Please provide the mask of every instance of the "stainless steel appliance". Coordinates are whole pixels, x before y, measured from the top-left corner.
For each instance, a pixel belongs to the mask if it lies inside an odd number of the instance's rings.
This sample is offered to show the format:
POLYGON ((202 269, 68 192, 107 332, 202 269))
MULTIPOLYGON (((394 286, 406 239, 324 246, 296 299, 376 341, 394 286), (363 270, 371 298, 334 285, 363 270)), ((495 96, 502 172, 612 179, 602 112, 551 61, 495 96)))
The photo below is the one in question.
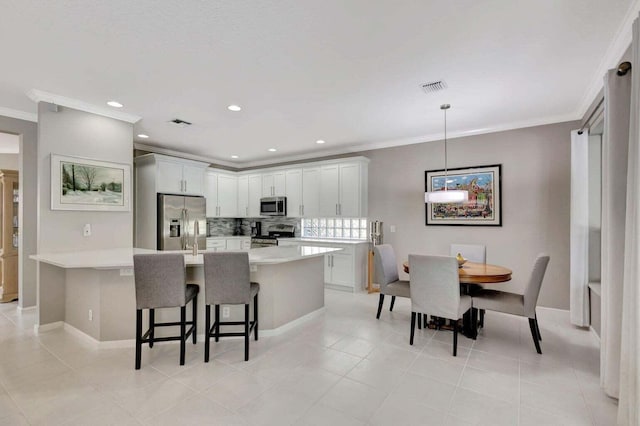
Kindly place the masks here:
POLYGON ((200 196, 184 196, 164 194, 158 194, 157 215, 158 230, 157 241, 157 248, 160 250, 187 250, 193 248, 194 240, 199 248, 206 247, 206 205, 205 198, 200 196))
POLYGON ((251 248, 269 247, 278 246, 278 238, 293 238, 295 235, 295 226, 291 225, 275 224, 277 225, 272 225, 267 228, 269 235, 263 236, 252 237, 251 242, 251 248))
POLYGON ((370 236, 370 240, 374 245, 378 245, 383 244, 383 221, 371 221, 369 224, 370 236))
POLYGON ((253 237, 260 237, 261 235, 261 224, 263 224, 259 221, 255 221, 251 222, 251 232, 250 236, 253 237))
POLYGON ((286 197, 268 197, 260 199, 260 216, 286 216, 287 212, 287 202, 286 197))

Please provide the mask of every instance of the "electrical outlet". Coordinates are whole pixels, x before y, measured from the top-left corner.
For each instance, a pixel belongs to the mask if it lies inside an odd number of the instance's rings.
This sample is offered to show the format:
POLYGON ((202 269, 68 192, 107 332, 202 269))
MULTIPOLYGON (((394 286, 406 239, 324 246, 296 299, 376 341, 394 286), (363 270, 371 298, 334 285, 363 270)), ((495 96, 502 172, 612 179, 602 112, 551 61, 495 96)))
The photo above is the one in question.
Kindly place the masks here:
POLYGON ((88 319, 89 321, 93 321, 93 311, 90 309, 89 308, 88 315, 88 319))
POLYGON ((396 226, 394 225, 390 225, 390 231, 391 233, 395 233, 396 231, 396 226))
POLYGON ((222 311, 222 317, 225 318, 229 318, 230 314, 230 308, 227 306, 223 306, 222 311))
POLYGON ((83 228, 83 236, 86 237, 91 236, 91 225, 89 224, 85 224, 83 228))

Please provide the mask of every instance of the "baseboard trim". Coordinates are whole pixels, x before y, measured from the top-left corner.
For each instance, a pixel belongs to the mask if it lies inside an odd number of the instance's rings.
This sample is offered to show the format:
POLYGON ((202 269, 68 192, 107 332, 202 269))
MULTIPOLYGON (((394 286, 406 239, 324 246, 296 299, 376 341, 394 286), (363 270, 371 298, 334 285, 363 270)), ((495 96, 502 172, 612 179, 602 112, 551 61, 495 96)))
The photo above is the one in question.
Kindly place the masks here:
POLYGON ((589 326, 589 329, 594 336, 597 340, 599 344, 601 343, 601 339, 597 332, 595 330, 592 326, 589 326))
POLYGON ((350 293, 354 293, 355 292, 355 288, 354 287, 331 284, 325 283, 324 285, 326 289, 329 289, 341 291, 350 293))
POLYGON ((24 307, 18 306, 16 308, 17 312, 22 313, 23 313, 36 310, 37 306, 33 305, 35 306, 24 307))
POLYGON ((260 334, 267 337, 276 336, 284 333, 323 314, 326 308, 324 306, 303 316, 297 319, 292 321, 277 328, 268 330, 259 330, 260 334))
POLYGON ((35 324, 34 327, 34 333, 37 334, 44 332, 46 332, 60 328, 61 328, 65 325, 64 321, 57 321, 55 322, 41 325, 39 324, 35 324))
POLYGON ((563 312, 569 312, 569 309, 563 309, 550 307, 546 307, 538 305, 537 307, 536 305, 536 309, 542 309, 558 311, 563 312))

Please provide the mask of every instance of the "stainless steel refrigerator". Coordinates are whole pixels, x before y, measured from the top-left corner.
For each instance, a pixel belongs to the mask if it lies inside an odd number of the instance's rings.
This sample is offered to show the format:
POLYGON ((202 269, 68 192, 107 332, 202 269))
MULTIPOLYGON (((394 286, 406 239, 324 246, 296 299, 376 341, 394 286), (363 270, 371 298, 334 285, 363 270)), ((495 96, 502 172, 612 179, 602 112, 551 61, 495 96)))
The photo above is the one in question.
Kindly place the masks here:
POLYGON ((194 231, 197 231, 196 241, 200 249, 206 248, 206 205, 205 198, 200 196, 186 196, 163 194, 158 194, 158 229, 157 248, 160 250, 188 250, 192 249, 194 240, 194 231))

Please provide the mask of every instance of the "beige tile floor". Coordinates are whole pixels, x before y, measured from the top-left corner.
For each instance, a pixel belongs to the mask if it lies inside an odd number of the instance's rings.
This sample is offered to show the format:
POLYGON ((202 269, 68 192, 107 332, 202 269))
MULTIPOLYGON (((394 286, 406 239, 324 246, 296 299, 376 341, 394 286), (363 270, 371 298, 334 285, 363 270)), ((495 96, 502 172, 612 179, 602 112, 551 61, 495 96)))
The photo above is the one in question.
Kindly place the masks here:
POLYGON ((394 312, 384 311, 380 320, 374 319, 378 295, 356 295, 326 290, 326 311, 320 316, 283 335, 251 341, 251 362, 243 362, 241 340, 226 340, 214 345, 212 362, 203 364, 203 344, 189 345, 186 366, 178 366, 177 344, 167 344, 145 349, 142 370, 134 371, 133 348, 96 350, 62 329, 33 335, 34 312, 18 314, 15 304, 0 305, 0 424, 93 425, 200 425, 205 424, 228 425, 461 425, 615 425, 616 403, 601 392, 598 379, 599 357, 597 342, 590 332, 570 327, 567 312, 539 309, 543 356, 536 354, 525 319, 488 312, 485 326, 476 342, 462 337, 457 358, 451 356, 451 332, 427 330, 417 332, 415 344, 409 347, 409 302, 398 298, 394 312))

